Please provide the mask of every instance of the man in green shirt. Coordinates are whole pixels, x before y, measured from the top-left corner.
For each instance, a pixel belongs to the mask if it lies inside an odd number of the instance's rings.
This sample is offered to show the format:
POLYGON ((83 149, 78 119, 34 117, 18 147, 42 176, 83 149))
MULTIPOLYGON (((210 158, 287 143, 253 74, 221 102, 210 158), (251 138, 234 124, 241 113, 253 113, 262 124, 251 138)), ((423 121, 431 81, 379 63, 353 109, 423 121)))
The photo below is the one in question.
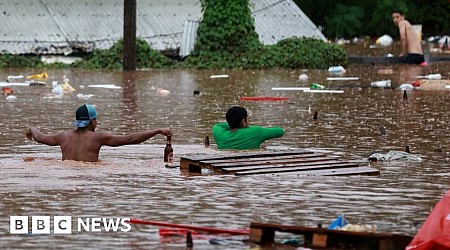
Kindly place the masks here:
POLYGON ((212 130, 213 136, 217 145, 218 149, 235 149, 239 150, 252 149, 258 149, 265 140, 280 137, 284 135, 284 130, 280 127, 272 127, 250 126, 247 119, 247 112, 245 108, 236 106, 229 109, 226 114, 226 122, 214 124, 212 130))

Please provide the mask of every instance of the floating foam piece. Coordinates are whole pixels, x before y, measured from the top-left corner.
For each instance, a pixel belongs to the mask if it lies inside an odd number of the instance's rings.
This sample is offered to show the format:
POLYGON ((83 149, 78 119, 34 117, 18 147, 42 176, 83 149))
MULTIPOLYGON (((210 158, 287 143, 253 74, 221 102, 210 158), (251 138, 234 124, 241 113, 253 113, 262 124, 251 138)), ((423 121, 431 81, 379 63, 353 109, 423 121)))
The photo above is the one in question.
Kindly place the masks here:
POLYGON ((162 96, 166 96, 170 94, 170 91, 165 89, 162 89, 158 88, 157 93, 158 95, 162 96))
POLYGON ((308 76, 306 74, 302 74, 299 76, 299 80, 304 80, 302 81, 308 80, 308 76))
POLYGON ((344 93, 344 90, 318 90, 306 89, 302 91, 308 93, 344 93))
POLYGON ((95 95, 91 94, 83 94, 79 93, 78 95, 77 93, 77 98, 86 99, 88 99, 92 97, 93 96, 95 95))
POLYGON ((446 86, 444 87, 450 89, 450 85, 448 85, 446 86))
POLYGON ((347 80, 359 80, 359 77, 327 77, 326 79, 331 81, 344 80, 344 81, 347 80))
POLYGON ((422 76, 418 76, 415 78, 430 79, 436 79, 438 80, 442 78, 441 74, 428 74, 430 75, 422 76))
POLYGON ((331 73, 345 73, 346 71, 344 67, 340 66, 331 66, 333 67, 329 67, 328 70, 331 73))
POLYGON ((95 84, 91 85, 88 85, 88 87, 97 88, 115 89, 122 89, 122 87, 112 84, 95 84))
POLYGON ((0 82, 0 87, 15 86, 28 86, 31 84, 27 83, 18 83, 4 82, 0 82))
POLYGON ((392 37, 389 37, 391 36, 385 34, 385 35, 382 36, 377 39, 376 42, 377 45, 380 45, 384 47, 388 47, 388 46, 392 45, 393 41, 392 37))
POLYGON ((223 75, 211 75, 210 78, 227 78, 230 76, 225 74, 223 75))
POLYGON ((13 95, 10 95, 6 97, 6 100, 10 101, 14 101, 17 100, 17 97, 13 95))
POLYGON ((287 90, 298 91, 302 91, 308 89, 310 89, 310 87, 272 87, 272 90, 287 90))
POLYGON ((22 75, 11 75, 7 76, 7 79, 10 80, 15 80, 24 78, 24 76, 22 75))

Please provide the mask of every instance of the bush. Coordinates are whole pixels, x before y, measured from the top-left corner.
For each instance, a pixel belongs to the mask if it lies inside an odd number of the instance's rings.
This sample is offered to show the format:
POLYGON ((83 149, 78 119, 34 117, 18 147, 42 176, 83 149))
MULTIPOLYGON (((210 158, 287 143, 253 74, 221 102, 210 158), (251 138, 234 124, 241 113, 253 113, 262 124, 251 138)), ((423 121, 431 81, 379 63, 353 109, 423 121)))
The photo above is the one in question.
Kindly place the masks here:
MULTIPOLYGON (((73 64, 73 68, 74 67, 89 69, 122 69, 123 51, 123 40, 118 40, 110 49, 104 50, 96 50, 89 56, 83 61, 80 61, 73 64)), ((137 38, 136 41, 136 52, 137 68, 167 68, 172 66, 175 64, 174 61, 161 54, 157 51, 153 49, 149 46, 145 40, 137 38)))
POLYGON ((347 56, 345 52, 340 46, 333 44, 329 44, 317 39, 311 38, 300 38, 295 37, 282 40, 274 45, 262 46, 241 54, 232 53, 225 51, 218 52, 202 51, 194 56, 187 59, 185 63, 186 67, 195 67, 201 69, 245 68, 252 68, 261 69, 277 67, 282 68, 314 68, 323 69, 333 65, 347 65, 347 56))

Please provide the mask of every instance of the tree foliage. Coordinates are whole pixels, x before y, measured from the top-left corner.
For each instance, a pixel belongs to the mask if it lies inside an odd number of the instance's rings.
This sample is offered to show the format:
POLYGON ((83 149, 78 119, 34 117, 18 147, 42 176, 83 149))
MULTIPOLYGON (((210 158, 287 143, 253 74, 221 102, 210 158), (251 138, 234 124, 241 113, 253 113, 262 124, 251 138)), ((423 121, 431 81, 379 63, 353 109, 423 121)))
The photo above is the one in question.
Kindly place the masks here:
MULTIPOLYGON (((104 50, 96 50, 90 55, 82 61, 77 62, 72 66, 74 67, 92 69, 122 69, 123 51, 123 40, 118 40, 110 49, 104 50)), ((137 68, 165 68, 170 67, 174 65, 174 61, 166 57, 150 47, 148 43, 144 39, 136 38, 136 50, 137 68)))
MULTIPOLYGON (((450 27, 450 1, 446 0, 381 0, 371 1, 349 0, 293 0, 316 25, 323 26, 325 34, 329 36, 334 36, 337 29, 335 24, 329 20, 335 20, 341 16, 347 20, 346 25, 353 22, 354 33, 361 35, 367 35, 377 37, 386 33, 394 36, 398 34, 397 28, 393 24, 391 18, 391 14, 394 9, 398 9, 403 11, 407 20, 414 24, 422 24, 422 30, 425 35, 443 35, 448 34, 450 27), (362 19, 349 19, 346 17, 348 13, 340 11, 337 5, 352 6, 362 8, 363 14, 362 19), (359 22, 363 23, 358 27, 359 22)), ((351 35, 347 34, 346 37, 351 39, 351 35)))
POLYGON ((266 46, 262 45, 259 41, 258 36, 255 30, 254 21, 251 15, 250 0, 201 0, 203 14, 203 18, 200 23, 198 31, 198 36, 193 54, 189 56, 185 62, 187 66, 203 69, 242 68, 260 68, 283 67, 295 68, 299 67, 308 68, 325 68, 331 65, 338 64, 345 65, 347 58, 345 53, 342 48, 329 44, 327 44, 320 40, 309 38, 290 38, 280 41, 276 45, 266 46))
POLYGON ((358 35, 358 31, 362 24, 362 19, 364 15, 362 7, 354 6, 346 6, 341 4, 337 4, 335 13, 330 17, 325 18, 326 23, 325 34, 329 37, 333 37, 337 38, 342 37, 353 37, 358 35))

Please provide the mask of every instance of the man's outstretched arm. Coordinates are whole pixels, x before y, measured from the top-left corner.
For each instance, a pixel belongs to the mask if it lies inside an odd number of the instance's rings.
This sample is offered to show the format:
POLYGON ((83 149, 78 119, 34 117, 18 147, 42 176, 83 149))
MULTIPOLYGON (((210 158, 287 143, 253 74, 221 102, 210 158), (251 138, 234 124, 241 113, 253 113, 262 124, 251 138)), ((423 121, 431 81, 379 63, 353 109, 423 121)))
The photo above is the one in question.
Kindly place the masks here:
POLYGON ((100 138, 102 145, 104 145, 114 147, 120 146, 124 145, 137 144, 141 143, 159 134, 166 136, 172 136, 172 131, 168 128, 160 128, 158 129, 157 129, 141 132, 132 133, 128 135, 115 135, 107 133, 99 133, 100 138))
POLYGON ((55 146, 59 145, 59 141, 58 138, 60 134, 61 133, 56 134, 46 135, 41 132, 35 127, 32 127, 27 131, 26 136, 29 140, 35 139, 34 140, 37 142, 45 144, 51 146, 55 146))

